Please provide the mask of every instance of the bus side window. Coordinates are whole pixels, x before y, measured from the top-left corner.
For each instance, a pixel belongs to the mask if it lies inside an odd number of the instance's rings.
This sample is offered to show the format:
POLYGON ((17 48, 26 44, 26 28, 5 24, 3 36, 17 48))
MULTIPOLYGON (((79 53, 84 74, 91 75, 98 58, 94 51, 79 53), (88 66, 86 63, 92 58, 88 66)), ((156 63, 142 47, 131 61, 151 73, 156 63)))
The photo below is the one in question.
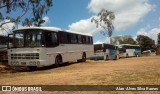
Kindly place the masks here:
POLYGON ((50 32, 46 32, 45 36, 46 42, 51 42, 51 33, 50 32))
POLYGON ((57 33, 51 32, 46 32, 45 36, 46 42, 46 46, 57 46, 58 42, 57 37, 57 33))
POLYGON ((87 44, 92 44, 92 37, 88 36, 89 43, 87 44))
POLYGON ((78 35, 78 43, 81 44, 82 43, 82 39, 81 35, 78 35))
POLYGON ((61 38, 60 40, 62 41, 60 42, 65 44, 68 43, 68 36, 66 32, 61 32, 60 37, 61 35, 60 39, 61 38))
POLYGON ((85 38, 86 38, 86 44, 89 44, 89 40, 87 35, 85 38))
POLYGON ((88 35, 88 44, 90 44, 90 37, 88 35))
POLYGON ((85 44, 86 43, 85 36, 82 36, 82 43, 85 44))
POLYGON ((71 34, 69 33, 67 33, 67 37, 68 43, 71 43, 71 34))
POLYGON ((73 44, 77 43, 77 39, 75 34, 70 34, 71 39, 71 43, 73 43, 73 44))
POLYGON ((51 42, 56 43, 57 43, 57 34, 52 32, 51 35, 51 42))
POLYGON ((93 44, 93 40, 91 36, 90 39, 90 44, 93 44))

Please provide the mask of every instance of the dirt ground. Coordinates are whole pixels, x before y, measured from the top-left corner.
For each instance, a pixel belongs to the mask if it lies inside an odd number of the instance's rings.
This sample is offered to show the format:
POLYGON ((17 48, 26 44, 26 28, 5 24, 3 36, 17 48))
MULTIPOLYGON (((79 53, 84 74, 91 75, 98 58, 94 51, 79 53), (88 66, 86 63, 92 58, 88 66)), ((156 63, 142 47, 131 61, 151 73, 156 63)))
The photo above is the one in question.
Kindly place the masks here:
MULTIPOLYGON (((0 85, 160 85, 160 56, 149 56, 147 57, 141 57, 123 58, 119 60, 102 61, 102 60, 98 61, 94 61, 88 60, 86 62, 82 63, 73 63, 65 65, 64 65, 58 68, 46 67, 48 68, 41 68, 36 71, 32 72, 28 71, 18 71, 18 72, 11 69, 5 70, 6 66, 2 65, 0 65, 0 85)), ((65 93, 69 94, 73 93, 75 94, 80 93, 84 94, 88 93, 91 94, 94 92, 53 92, 56 93, 61 93, 61 94, 65 93)), ((119 92, 122 93, 127 93, 137 94, 141 93, 145 94, 148 93, 148 94, 152 93, 154 94, 159 92, 131 92, 127 91, 129 92, 119 92)), ((107 93, 105 92, 96 92, 99 93, 107 93)), ((112 93, 114 94, 114 92, 106 92, 108 93, 112 93)), ((52 92, 46 92, 49 93, 54 93, 52 92)))

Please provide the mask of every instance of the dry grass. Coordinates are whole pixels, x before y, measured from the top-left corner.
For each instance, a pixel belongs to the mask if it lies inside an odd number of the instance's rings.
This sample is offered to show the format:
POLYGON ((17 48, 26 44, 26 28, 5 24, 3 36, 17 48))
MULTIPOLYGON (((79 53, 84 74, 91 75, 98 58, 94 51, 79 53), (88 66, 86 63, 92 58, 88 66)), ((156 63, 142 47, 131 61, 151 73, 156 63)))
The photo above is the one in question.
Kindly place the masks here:
MULTIPOLYGON (((140 57, 126 58, 115 61, 92 61, 88 60, 87 62, 83 63, 76 63, 58 68, 41 69, 37 71, 33 72, 27 72, 29 71, 12 73, 10 72, 0 73, 0 85, 160 85, 160 56, 152 56, 150 57, 140 57)), ((58 93, 62 94, 64 93, 71 94, 75 94, 79 93, 86 94, 98 93, 102 94, 106 92, 42 92, 45 93, 58 93)), ((152 93, 154 94, 158 92, 131 92, 127 91, 129 92, 107 92, 112 94, 119 93, 126 94, 124 93, 139 94, 141 93, 144 94, 148 93, 148 94, 152 93)))

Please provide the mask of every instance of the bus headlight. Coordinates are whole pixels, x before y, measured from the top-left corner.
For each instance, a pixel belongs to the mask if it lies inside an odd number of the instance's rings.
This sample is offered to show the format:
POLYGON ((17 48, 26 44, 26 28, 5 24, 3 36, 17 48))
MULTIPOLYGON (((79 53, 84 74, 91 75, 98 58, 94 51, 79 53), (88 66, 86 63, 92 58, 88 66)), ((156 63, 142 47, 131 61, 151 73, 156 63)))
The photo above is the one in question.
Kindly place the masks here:
POLYGON ((10 64, 13 65, 18 65, 20 63, 17 61, 11 61, 10 64))
POLYGON ((40 65, 40 61, 30 61, 29 64, 32 65, 40 65))

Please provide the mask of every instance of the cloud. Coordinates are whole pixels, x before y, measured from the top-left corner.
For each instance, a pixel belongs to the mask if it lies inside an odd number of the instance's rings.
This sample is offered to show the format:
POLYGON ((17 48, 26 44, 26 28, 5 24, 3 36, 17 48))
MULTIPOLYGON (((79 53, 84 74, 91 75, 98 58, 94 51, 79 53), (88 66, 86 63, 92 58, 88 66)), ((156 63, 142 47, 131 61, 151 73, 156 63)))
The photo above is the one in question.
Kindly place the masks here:
MULTIPOLYGON (((3 35, 8 36, 8 34, 12 33, 13 29, 14 26, 16 30, 18 27, 19 29, 24 27, 23 26, 19 24, 17 25, 14 23, 7 23, 1 26, 3 27, 0 27, 0 35, 3 35)), ((9 20, 5 20, 1 22, 0 23, 1 24, 7 22, 9 22, 9 20)))
POLYGON ((80 32, 83 33, 88 33, 92 34, 102 29, 100 28, 96 28, 96 25, 93 23, 91 23, 91 18, 93 17, 91 17, 88 19, 81 20, 78 22, 76 22, 69 25, 69 30, 74 31, 80 32))
POLYGON ((98 40, 95 42, 93 43, 95 44, 108 43, 109 45, 110 41, 110 38, 106 38, 105 40, 98 40))
POLYGON ((153 39, 153 41, 154 39, 156 44, 157 42, 157 37, 159 32, 160 34, 160 28, 154 28, 150 30, 144 29, 146 28, 141 28, 138 32, 137 30, 137 35, 144 35, 149 37, 153 39))
POLYGON ((42 20, 45 20, 45 22, 41 25, 46 26, 49 22, 50 24, 50 20, 48 16, 46 16, 42 18, 44 19, 42 20))
MULTIPOLYGON (((12 29, 14 25, 15 27, 15 24, 13 23, 7 23, 3 25, 0 29, 0 35, 6 35, 6 36, 11 33, 12 33, 12 29)), ((1 24, 9 21, 10 20, 6 20, 2 22, 0 22, 0 24, 1 24)))
MULTIPOLYGON (((16 27, 15 23, 6 23, 8 24, 4 24, 0 29, 0 35, 6 35, 6 36, 11 33, 12 33, 12 30, 14 26, 16 27)), ((50 24, 50 20, 49 17, 46 16, 42 19, 46 21, 41 25, 46 26, 49 22, 50 24)), ((19 28, 25 28, 23 26, 18 24, 17 28, 21 29, 19 28)), ((10 21, 8 20, 4 20, 6 21, 0 22, 0 24, 6 22, 10 21)), ((35 26, 30 26, 33 27, 35 26)))
POLYGON ((142 18, 148 13, 152 10, 154 9, 154 5, 149 4, 148 1, 149 0, 91 0, 91 1, 88 5, 88 7, 89 11, 94 13, 96 14, 103 8, 110 10, 114 12, 116 17, 115 21, 114 25, 115 23, 115 29, 118 31, 122 31, 132 26, 133 26, 141 20, 141 18, 142 18))
MULTIPOLYGON (((123 31, 130 27, 134 26, 136 24, 141 21, 144 16, 151 11, 154 10, 155 6, 150 4, 149 4, 148 0, 91 0, 87 7, 90 12, 94 13, 95 16, 102 8, 104 8, 110 10, 114 12, 116 17, 114 23, 114 24, 116 31, 123 31)), ((87 19, 83 19, 77 22, 75 22, 69 25, 69 29, 75 30, 81 32, 88 32, 93 33, 97 31, 98 29, 95 28, 92 22, 91 24, 90 21, 91 17, 87 19)))
POLYGON ((137 35, 143 35, 148 36, 148 32, 146 32, 144 28, 141 28, 137 33, 137 35))
POLYGON ((101 40, 97 40, 94 44, 101 44, 105 42, 101 40))
POLYGON ((149 4, 148 1, 149 0, 126 0, 128 1, 124 0, 91 0, 91 1, 88 5, 88 7, 89 11, 94 13, 96 14, 103 8, 108 9, 115 12, 116 13, 126 12, 126 11, 128 12, 132 10, 134 10, 136 11, 134 11, 134 13, 143 12, 147 10, 145 9, 150 9, 155 6, 149 4), (141 9, 138 8, 143 8, 141 9), (137 10, 135 10, 135 9, 137 9, 137 10))

